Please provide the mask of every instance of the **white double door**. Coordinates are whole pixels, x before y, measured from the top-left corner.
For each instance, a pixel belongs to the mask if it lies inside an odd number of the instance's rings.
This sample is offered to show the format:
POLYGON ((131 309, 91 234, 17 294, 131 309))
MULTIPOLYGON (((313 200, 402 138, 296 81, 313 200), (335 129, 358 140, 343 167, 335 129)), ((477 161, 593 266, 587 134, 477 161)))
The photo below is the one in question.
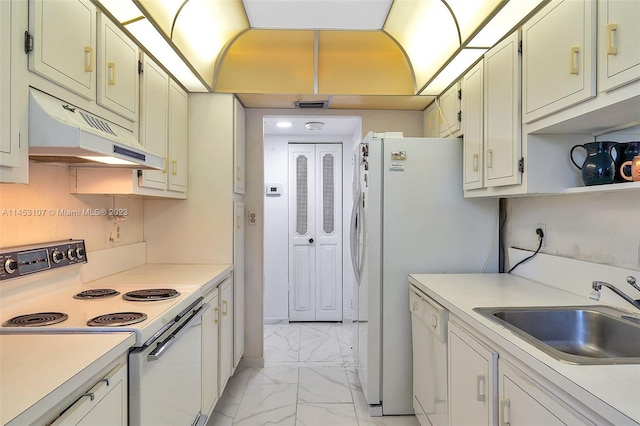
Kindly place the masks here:
POLYGON ((342 321, 342 144, 289 144, 289 321, 342 321))

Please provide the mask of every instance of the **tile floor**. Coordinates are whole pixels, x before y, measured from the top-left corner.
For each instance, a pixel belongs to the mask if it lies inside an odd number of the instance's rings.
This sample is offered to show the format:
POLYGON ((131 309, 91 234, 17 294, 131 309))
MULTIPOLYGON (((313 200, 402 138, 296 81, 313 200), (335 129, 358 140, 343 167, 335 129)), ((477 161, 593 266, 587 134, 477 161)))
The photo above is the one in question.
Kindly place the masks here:
POLYGON ((290 324, 265 325, 264 358, 265 368, 250 368, 238 369, 230 380, 207 426, 250 425, 345 426, 374 425, 379 426, 418 426, 415 416, 397 416, 371 417, 354 366, 351 345, 351 324, 331 323, 294 323, 290 324))

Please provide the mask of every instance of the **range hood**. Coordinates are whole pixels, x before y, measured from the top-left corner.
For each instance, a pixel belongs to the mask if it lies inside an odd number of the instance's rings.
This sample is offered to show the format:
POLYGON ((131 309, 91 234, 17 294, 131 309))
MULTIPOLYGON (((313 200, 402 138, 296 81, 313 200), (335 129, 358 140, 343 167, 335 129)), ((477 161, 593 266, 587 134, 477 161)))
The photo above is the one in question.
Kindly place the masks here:
POLYGON ((29 158, 42 161, 72 163, 79 166, 84 165, 139 169, 164 169, 164 158, 146 151, 131 131, 89 112, 34 89, 30 89, 29 110, 29 158))

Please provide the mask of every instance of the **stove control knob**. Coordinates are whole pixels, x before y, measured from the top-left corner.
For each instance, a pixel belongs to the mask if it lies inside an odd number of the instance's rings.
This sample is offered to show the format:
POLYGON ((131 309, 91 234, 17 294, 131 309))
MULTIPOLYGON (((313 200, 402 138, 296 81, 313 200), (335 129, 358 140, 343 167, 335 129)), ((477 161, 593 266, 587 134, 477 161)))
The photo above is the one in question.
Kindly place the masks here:
POLYGON ((76 255, 76 256, 78 259, 82 259, 85 255, 85 249, 82 247, 77 247, 75 251, 76 255))
POLYGON ((4 268, 7 273, 10 274, 14 273, 17 269, 17 262, 13 259, 10 258, 6 260, 4 264, 4 268))
POLYGON ((61 262, 64 258, 64 254, 61 252, 57 250, 54 250, 52 254, 52 259, 55 264, 57 264, 61 262))
POLYGON ((74 260, 76 256, 76 251, 70 248, 67 251, 67 258, 70 260, 74 260))

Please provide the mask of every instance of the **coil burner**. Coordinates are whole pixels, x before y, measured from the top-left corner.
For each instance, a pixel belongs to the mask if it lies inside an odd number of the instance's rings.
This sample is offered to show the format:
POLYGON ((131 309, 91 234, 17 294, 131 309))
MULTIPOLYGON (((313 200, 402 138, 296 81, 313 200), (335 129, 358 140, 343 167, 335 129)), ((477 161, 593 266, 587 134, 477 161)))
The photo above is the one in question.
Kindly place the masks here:
POLYGON ((170 299, 180 296, 179 292, 173 289, 143 289, 125 293, 123 296, 123 300, 136 301, 156 301, 170 299))
POLYGON ((135 324, 143 321, 147 319, 147 315, 143 313, 133 312, 119 312, 117 313, 112 313, 98 316, 88 321, 86 325, 97 327, 117 327, 135 324))
POLYGON ((67 314, 56 312, 45 312, 41 313, 36 313, 23 315, 12 318, 2 324, 3 327, 37 327, 46 326, 62 322, 68 318, 67 314))
POLYGON ((121 293, 113 289, 89 289, 91 290, 86 290, 79 293, 73 296, 76 299, 86 300, 106 298, 116 296, 121 293))

